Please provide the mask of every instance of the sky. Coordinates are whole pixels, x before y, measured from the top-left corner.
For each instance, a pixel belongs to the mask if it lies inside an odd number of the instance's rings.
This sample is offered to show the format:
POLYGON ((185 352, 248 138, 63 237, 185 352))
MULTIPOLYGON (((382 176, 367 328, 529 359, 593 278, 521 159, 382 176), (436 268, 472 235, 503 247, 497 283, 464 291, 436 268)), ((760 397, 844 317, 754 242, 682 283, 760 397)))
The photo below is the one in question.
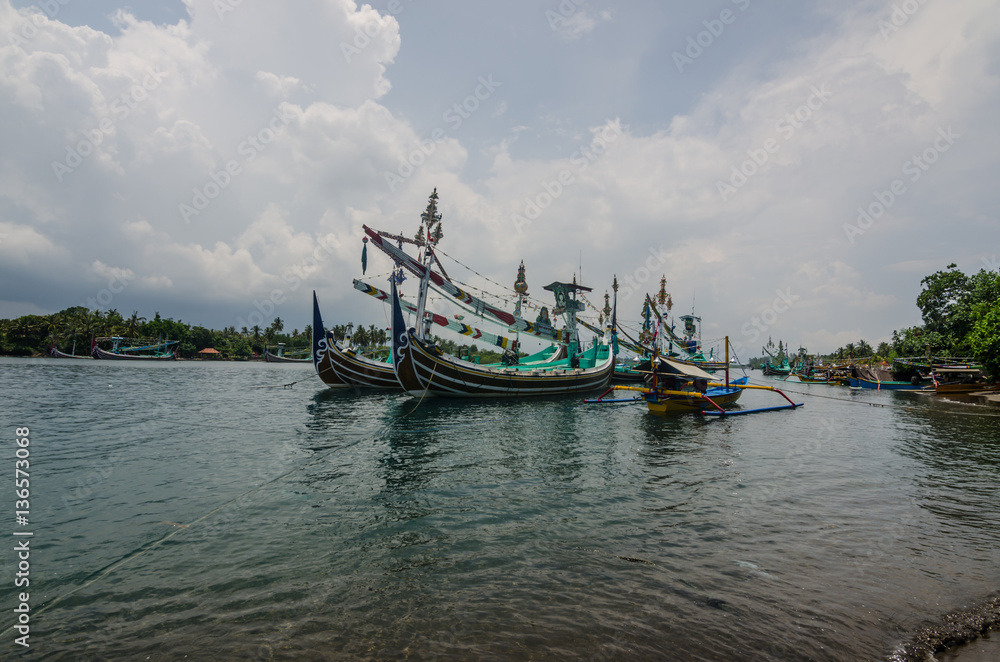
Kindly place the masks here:
MULTIPOLYGON (((617 275, 619 318, 637 321, 643 296, 666 278, 676 315, 695 311, 706 339, 728 335, 747 356, 757 355, 769 337, 823 353, 863 338, 874 344, 921 320, 915 304, 922 278, 954 262, 967 273, 999 267, 1000 95, 1000 0, 710 1, 511 0, 506 2, 301 0, 286 3, 192 0, 124 4, 111 0, 0 1, 0 318, 52 313, 75 305, 161 316, 214 328, 266 325, 280 315, 287 331, 309 325, 315 289, 327 323, 387 324, 386 307, 351 287, 361 275, 362 225, 412 236, 435 187, 443 220, 442 261, 452 279, 508 296, 522 259, 534 305, 552 304, 544 285, 577 277, 597 308, 617 275)), ((384 288, 389 258, 370 250, 364 280, 384 288)), ((411 277, 402 292, 412 298, 416 283, 411 277)))

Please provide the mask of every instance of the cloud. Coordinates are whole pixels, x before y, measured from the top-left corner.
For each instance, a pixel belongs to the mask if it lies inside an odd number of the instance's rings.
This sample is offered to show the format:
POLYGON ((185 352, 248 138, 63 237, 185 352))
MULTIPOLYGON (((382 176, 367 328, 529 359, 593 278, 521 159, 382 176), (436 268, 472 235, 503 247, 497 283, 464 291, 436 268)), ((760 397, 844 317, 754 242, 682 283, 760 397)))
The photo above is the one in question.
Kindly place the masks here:
MULTIPOLYGON (((431 189, 439 188, 447 252, 484 276, 455 265, 453 275, 476 286, 511 282, 523 258, 533 292, 546 282, 571 278, 583 261, 585 284, 606 290, 613 275, 640 275, 650 247, 667 255, 663 268, 640 285, 653 290, 664 273, 676 301, 694 301, 708 328, 737 329, 771 305, 776 291, 791 288, 800 298, 769 330, 808 342, 832 342, 844 327, 875 336, 920 321, 912 300, 921 270, 956 255, 978 261, 960 228, 974 227, 980 244, 997 243, 993 191, 999 144, 993 116, 998 99, 996 2, 927 3, 886 36, 878 25, 895 11, 893 2, 864 3, 830 15, 811 33, 782 32, 782 11, 762 15, 770 31, 738 45, 750 31, 726 31, 700 68, 729 56, 728 66, 688 96, 667 97, 658 122, 636 121, 635 94, 621 94, 614 113, 595 116, 592 110, 607 92, 599 79, 571 118, 523 96, 554 86, 523 69, 496 74, 505 87, 495 109, 436 140, 390 103, 392 69, 405 37, 427 50, 427 32, 401 33, 396 18, 350 0, 312 0, 282 4, 240 3, 221 13, 212 0, 185 0, 189 16, 175 24, 157 25, 122 11, 115 15, 116 35, 68 25, 0 0, 0 35, 19 35, 0 42, 0 241, 0 317, 43 303, 55 310, 91 297, 116 268, 134 276, 112 305, 143 310, 194 309, 222 318, 201 323, 226 326, 277 290, 283 294, 285 310, 308 316, 308 289, 324 289, 337 317, 373 314, 348 286, 359 271, 361 224, 411 235, 431 189), (843 228, 899 178, 907 190, 852 244, 843 228), (913 182, 903 169, 949 126, 961 137, 913 182), (537 118, 524 118, 524 107, 541 108, 559 129, 556 149, 534 145, 537 118), (759 56, 781 34, 788 40, 780 55, 759 56), (470 173, 469 157, 489 159, 486 170, 470 173)), ((612 47, 632 19, 571 2, 573 10, 546 17, 558 40, 539 23, 549 48, 612 47)), ((674 87, 661 62, 632 63, 636 85, 674 87)), ((369 274, 388 270, 385 259, 369 255, 369 274)), ((625 301, 623 317, 638 317, 638 303, 625 301)), ((439 97, 415 101, 441 108, 439 97)))

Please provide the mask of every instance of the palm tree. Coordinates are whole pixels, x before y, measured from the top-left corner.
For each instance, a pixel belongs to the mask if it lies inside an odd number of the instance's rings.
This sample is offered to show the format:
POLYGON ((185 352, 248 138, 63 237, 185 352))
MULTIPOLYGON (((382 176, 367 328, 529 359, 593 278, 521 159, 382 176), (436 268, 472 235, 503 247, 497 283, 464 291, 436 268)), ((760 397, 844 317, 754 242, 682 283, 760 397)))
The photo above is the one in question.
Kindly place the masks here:
POLYGON ((134 337, 138 336, 141 325, 146 322, 146 318, 138 316, 138 311, 134 311, 126 323, 126 331, 129 336, 134 337))
POLYGON ((276 317, 272 322, 271 327, 270 327, 273 331, 275 335, 283 331, 284 326, 283 322, 280 317, 276 317))

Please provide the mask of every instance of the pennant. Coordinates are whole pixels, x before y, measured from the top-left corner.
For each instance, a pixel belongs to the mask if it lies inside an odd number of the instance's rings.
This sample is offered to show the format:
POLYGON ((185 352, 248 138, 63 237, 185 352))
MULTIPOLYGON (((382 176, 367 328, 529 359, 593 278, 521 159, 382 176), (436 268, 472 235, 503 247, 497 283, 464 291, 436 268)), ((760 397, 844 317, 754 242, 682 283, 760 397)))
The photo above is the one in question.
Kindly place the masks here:
POLYGON ((364 236, 363 241, 363 248, 361 260, 363 275, 366 271, 367 265, 367 248, 368 238, 364 236))

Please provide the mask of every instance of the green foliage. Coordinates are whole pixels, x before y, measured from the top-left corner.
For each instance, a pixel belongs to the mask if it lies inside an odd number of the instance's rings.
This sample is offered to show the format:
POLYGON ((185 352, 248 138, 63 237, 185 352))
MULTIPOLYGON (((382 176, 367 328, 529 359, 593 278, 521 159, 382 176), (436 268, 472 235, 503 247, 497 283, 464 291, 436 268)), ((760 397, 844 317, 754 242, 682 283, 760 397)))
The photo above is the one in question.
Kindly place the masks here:
POLYGON ((972 330, 967 338, 975 355, 981 363, 985 371, 995 380, 1000 380, 1000 302, 995 301, 991 304, 980 304, 974 312, 974 321, 972 330))

